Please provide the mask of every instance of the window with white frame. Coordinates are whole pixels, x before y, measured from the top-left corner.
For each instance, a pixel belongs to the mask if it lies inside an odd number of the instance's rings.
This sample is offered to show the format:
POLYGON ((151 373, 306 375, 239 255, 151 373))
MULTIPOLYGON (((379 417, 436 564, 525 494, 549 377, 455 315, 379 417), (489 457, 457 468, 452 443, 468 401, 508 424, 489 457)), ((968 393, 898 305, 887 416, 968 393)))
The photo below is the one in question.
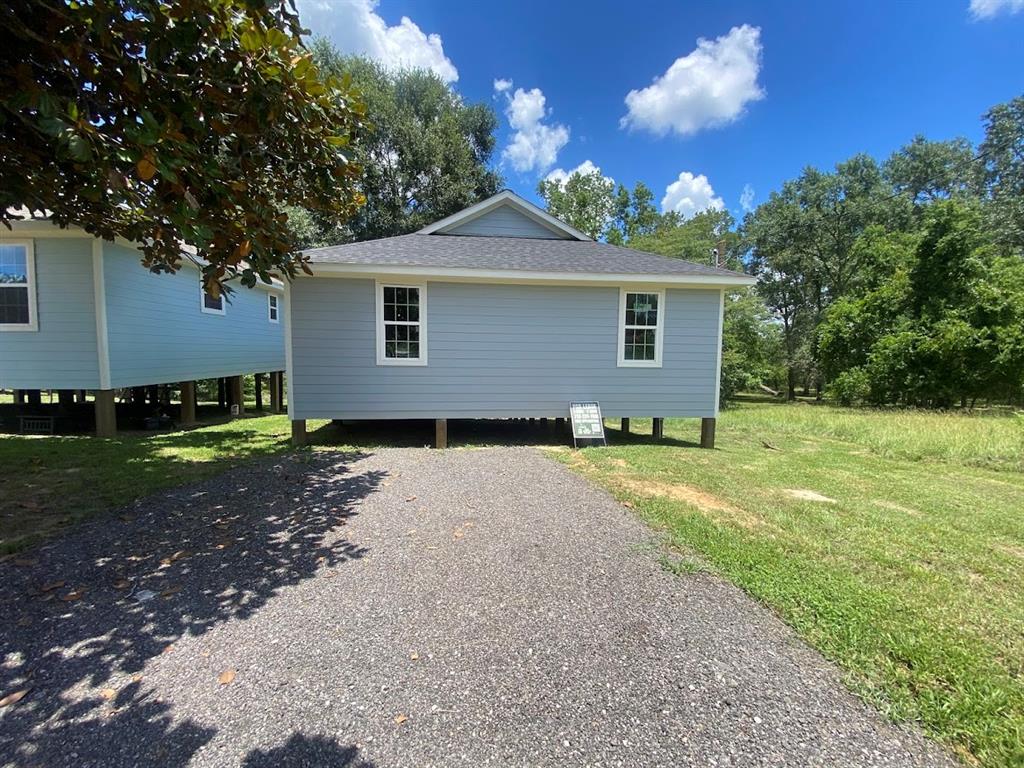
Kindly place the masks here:
POLYGON ((662 331, 664 319, 664 291, 635 291, 622 289, 620 296, 620 324, 618 344, 618 366, 657 367, 661 365, 662 357, 662 331))
POLYGON ((34 279, 34 260, 33 245, 31 241, 8 242, 0 243, 0 330, 37 330, 36 301, 34 279))
POLYGON ((270 323, 279 323, 280 320, 279 315, 279 299, 276 294, 270 293, 268 296, 268 315, 270 323))
POLYGON ((223 291, 219 296, 215 297, 206 291, 205 287, 201 286, 201 312, 209 314, 225 315, 226 311, 226 306, 225 299, 223 291))
POLYGON ((377 283, 377 352, 378 364, 404 365, 425 365, 427 360, 426 331, 426 288, 422 285, 405 285, 377 283))

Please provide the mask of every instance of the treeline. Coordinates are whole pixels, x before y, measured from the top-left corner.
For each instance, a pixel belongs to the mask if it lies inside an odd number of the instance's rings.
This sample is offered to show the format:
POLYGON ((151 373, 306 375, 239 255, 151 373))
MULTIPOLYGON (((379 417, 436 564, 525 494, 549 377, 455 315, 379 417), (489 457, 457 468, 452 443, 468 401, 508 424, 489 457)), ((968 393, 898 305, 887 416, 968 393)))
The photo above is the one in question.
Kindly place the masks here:
POLYGON ((994 108, 985 115, 985 139, 976 149, 964 139, 934 143, 919 137, 881 164, 861 154, 825 173, 810 167, 746 217, 738 232, 751 269, 759 278, 757 290, 780 328, 787 390, 792 399, 798 387, 824 391, 843 403, 899 404, 934 407, 973 403, 978 397, 1018 401, 1024 382, 1024 97, 994 108))

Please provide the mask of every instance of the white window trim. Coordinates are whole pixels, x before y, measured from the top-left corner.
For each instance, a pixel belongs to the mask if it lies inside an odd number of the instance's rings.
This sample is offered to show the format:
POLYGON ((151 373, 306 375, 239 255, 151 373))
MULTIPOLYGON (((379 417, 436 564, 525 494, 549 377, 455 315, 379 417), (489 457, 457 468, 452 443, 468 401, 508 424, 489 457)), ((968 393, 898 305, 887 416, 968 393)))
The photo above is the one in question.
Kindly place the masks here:
POLYGON ((377 366, 427 366, 427 283, 382 281, 378 280, 376 284, 376 332, 377 366), (415 288, 419 290, 419 298, 420 358, 385 358, 384 303, 383 296, 385 287, 406 288, 415 288))
POLYGON ((222 292, 221 296, 221 308, 219 310, 207 307, 205 303, 206 290, 200 281, 199 291, 200 301, 200 308, 202 313, 222 316, 226 315, 227 300, 222 292))
POLYGON ((658 368, 662 367, 664 330, 665 326, 665 289, 631 288, 620 287, 619 319, 617 327, 618 338, 617 349, 617 367, 658 368), (658 306, 657 323, 653 328, 655 332, 655 360, 626 360, 624 356, 625 340, 626 297, 628 293, 637 293, 654 294, 658 296, 658 306))
POLYGON ((38 332, 38 322, 35 273, 34 243, 32 239, 5 239, 0 240, 0 244, 7 245, 24 246, 26 250, 26 269, 28 297, 29 322, 25 324, 17 323, 0 323, 0 332, 38 332))
POLYGON ((268 319, 271 324, 280 324, 281 308, 281 304, 280 297, 273 293, 267 293, 268 307, 268 319), (276 312, 276 317, 274 316, 273 312, 276 312))

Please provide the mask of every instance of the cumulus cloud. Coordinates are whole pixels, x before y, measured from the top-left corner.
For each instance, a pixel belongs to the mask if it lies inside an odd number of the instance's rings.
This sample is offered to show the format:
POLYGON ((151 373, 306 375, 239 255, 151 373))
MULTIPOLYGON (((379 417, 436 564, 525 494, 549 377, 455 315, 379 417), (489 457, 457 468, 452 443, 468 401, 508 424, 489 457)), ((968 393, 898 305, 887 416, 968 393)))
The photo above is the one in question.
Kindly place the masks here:
POLYGON ((363 55, 376 60, 391 69, 414 68, 431 70, 448 83, 457 81, 459 76, 456 68, 444 52, 441 36, 435 33, 426 34, 410 18, 403 16, 398 25, 390 26, 375 12, 380 0, 298 0, 298 8, 302 22, 313 34, 328 37, 343 53, 363 55))
POLYGON ((678 179, 666 187, 665 194, 661 201, 662 212, 676 211, 685 218, 690 218, 694 215, 709 209, 721 210, 725 207, 723 199, 716 195, 710 183, 704 174, 695 175, 687 171, 679 173, 678 179))
POLYGON ((754 208, 755 192, 751 184, 747 183, 743 188, 740 197, 740 206, 744 212, 751 212, 754 208))
POLYGON ((544 122, 550 115, 543 92, 538 87, 527 91, 522 88, 516 88, 514 93, 510 93, 513 85, 512 81, 499 79, 494 81, 495 93, 504 94, 507 103, 505 113, 513 132, 510 142, 502 152, 502 158, 520 173, 531 171, 541 172, 555 164, 559 151, 568 143, 570 132, 565 125, 544 122))
POLYGON ((599 166, 596 166, 591 160, 587 159, 574 168, 567 171, 561 168, 557 168, 548 173, 545 178, 549 181, 556 181, 561 187, 574 174, 588 175, 595 172, 602 175, 602 178, 614 184, 614 179, 603 175, 599 166))
POLYGON ((969 8, 970 13, 975 20, 985 20, 993 18, 1003 13, 1012 15, 1024 10, 1024 0, 971 0, 969 8))
POLYGON ((758 83, 762 50, 759 28, 743 25, 712 41, 702 38, 698 39, 696 49, 678 59, 646 88, 630 91, 625 100, 629 112, 620 121, 621 127, 646 130, 660 136, 673 132, 682 136, 692 135, 703 129, 727 124, 741 117, 747 103, 765 98, 764 91, 758 83))

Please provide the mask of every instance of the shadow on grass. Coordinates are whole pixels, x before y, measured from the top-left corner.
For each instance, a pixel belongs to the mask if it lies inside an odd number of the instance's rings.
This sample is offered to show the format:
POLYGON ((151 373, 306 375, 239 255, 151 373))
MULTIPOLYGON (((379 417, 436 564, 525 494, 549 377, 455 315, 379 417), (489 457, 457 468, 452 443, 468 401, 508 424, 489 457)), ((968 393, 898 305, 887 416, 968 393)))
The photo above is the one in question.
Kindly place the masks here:
MULTIPOLYGON (((573 446, 573 441, 568 422, 558 425, 554 419, 540 420, 519 419, 468 420, 448 420, 448 445, 454 448, 504 446, 573 446)), ((309 434, 310 445, 328 447, 349 446, 359 448, 400 447, 430 447, 434 441, 434 422, 429 420, 404 420, 400 421, 363 421, 327 424, 309 434)), ((650 434, 633 431, 624 434, 620 430, 606 426, 606 435, 609 445, 660 445, 674 447, 699 448, 699 442, 666 437, 656 441, 650 434)))
MULTIPOLYGON (((222 623, 250 618, 284 589, 366 555, 365 549, 332 532, 357 512, 359 502, 379 487, 385 472, 353 473, 348 464, 363 455, 319 452, 254 463, 208 483, 178 488, 125 507, 119 516, 106 516, 63 538, 0 564, 0 645, 4 653, 0 674, 0 695, 28 691, 21 700, 4 708, 0 741, 0 752, 20 765, 88 764, 185 766, 217 729, 174 716, 172 702, 162 700, 140 675, 146 664, 186 636, 201 636, 222 623)), ((278 750, 250 755, 248 766, 302 764, 303 755, 324 754, 337 759, 330 765, 360 765, 349 750, 298 735, 278 750)))
POLYGON ((16 551, 58 531, 65 526, 163 488, 205 478, 243 462, 280 453, 290 448, 286 435, 255 428, 248 419, 234 421, 229 428, 199 429, 176 432, 122 433, 116 439, 102 440, 90 436, 0 437, 0 553, 16 551))

